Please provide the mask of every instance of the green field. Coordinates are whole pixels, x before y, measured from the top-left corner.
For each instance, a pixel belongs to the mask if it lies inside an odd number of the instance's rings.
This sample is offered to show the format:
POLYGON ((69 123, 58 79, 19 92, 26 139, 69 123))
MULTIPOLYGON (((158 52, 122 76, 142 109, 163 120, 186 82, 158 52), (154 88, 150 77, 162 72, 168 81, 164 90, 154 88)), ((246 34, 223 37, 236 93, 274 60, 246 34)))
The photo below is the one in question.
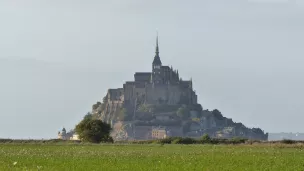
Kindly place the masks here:
POLYGON ((61 144, 63 145, 55 144, 0 144, 0 170, 80 170, 115 170, 124 171, 128 170, 133 171, 140 170, 144 171, 149 170, 164 170, 168 171, 179 170, 199 170, 197 171, 207 170, 211 171, 238 170, 242 171, 247 170, 272 170, 277 171, 281 170, 288 171, 304 170, 304 157, 303 146, 296 146, 260 145, 161 145, 157 144, 145 145, 101 145, 61 144))

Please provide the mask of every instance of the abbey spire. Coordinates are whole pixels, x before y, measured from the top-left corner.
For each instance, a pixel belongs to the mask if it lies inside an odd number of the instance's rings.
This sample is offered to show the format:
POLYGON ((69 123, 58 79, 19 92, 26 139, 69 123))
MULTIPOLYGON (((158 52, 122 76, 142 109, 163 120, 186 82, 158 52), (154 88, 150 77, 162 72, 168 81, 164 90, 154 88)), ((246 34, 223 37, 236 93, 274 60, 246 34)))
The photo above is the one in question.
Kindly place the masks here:
POLYGON ((159 51, 158 40, 158 36, 157 34, 156 41, 156 52, 155 50, 156 56, 159 56, 159 51))
POLYGON ((158 39, 158 35, 157 33, 156 42, 156 47, 155 56, 153 62, 153 64, 161 65, 162 64, 159 56, 159 50, 158 39))

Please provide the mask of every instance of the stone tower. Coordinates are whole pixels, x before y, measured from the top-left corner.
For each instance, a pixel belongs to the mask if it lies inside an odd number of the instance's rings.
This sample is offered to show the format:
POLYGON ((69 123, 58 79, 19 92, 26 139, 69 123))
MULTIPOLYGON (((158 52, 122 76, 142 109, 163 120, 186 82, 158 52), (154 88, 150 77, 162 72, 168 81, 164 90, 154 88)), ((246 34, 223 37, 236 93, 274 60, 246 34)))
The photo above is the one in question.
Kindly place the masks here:
POLYGON ((162 76, 161 69, 162 63, 159 56, 159 52, 158 39, 158 35, 156 38, 156 48, 155 55, 152 65, 152 83, 157 84, 161 84, 162 82, 162 76))

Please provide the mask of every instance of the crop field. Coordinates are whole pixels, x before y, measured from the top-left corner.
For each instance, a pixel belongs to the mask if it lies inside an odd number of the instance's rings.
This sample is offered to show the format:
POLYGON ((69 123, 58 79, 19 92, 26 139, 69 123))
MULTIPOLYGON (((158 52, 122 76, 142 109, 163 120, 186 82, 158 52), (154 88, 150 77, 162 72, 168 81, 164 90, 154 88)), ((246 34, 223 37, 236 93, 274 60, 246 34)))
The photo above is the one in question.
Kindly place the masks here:
POLYGON ((0 170, 81 170, 100 170, 135 171, 140 170, 144 171, 149 170, 159 170, 172 171, 176 170, 221 171, 229 170, 233 171, 238 170, 242 171, 247 170, 271 170, 278 171, 283 170, 298 171, 304 171, 304 146, 272 145, 169 145, 154 144, 138 145, 122 145, 98 144, 96 145, 86 144, 17 144, 0 144, 0 170))

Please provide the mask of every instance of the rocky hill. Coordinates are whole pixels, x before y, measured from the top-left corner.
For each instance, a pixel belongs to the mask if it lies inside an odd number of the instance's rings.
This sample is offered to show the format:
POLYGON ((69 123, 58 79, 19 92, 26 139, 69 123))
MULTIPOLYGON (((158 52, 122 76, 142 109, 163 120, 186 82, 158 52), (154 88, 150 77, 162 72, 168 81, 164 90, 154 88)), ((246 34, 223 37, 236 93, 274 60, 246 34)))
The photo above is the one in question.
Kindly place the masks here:
POLYGON ((269 134, 258 128, 249 128, 241 123, 234 122, 231 118, 224 117, 220 111, 216 109, 211 111, 202 108, 200 104, 191 105, 181 104, 174 105, 160 104, 155 105, 143 103, 139 101, 135 108, 131 108, 126 105, 122 105, 121 107, 117 107, 111 112, 106 112, 106 107, 109 106, 106 95, 102 102, 98 102, 92 106, 92 110, 91 112, 94 118, 97 118, 111 124, 113 128, 112 136, 116 139, 152 139, 151 132, 153 128, 158 127, 167 128, 167 131, 171 132, 171 136, 176 136, 199 137, 206 133, 213 137, 220 138, 224 138, 241 137, 250 139, 267 140, 269 134))

